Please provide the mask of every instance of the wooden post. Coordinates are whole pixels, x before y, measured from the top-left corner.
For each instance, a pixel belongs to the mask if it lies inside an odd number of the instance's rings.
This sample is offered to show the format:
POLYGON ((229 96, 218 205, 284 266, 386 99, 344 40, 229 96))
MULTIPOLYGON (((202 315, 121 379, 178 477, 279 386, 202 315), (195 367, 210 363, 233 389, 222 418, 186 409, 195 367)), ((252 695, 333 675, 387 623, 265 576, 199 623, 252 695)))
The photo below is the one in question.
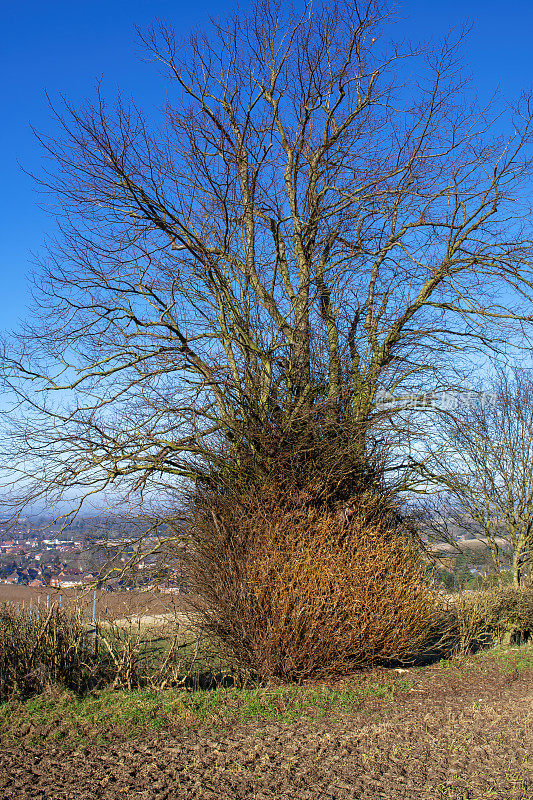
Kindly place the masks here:
POLYGON ((97 647, 97 642, 96 619, 96 590, 94 590, 93 599, 92 623, 93 627, 93 634, 92 649, 93 655, 96 655, 97 647))

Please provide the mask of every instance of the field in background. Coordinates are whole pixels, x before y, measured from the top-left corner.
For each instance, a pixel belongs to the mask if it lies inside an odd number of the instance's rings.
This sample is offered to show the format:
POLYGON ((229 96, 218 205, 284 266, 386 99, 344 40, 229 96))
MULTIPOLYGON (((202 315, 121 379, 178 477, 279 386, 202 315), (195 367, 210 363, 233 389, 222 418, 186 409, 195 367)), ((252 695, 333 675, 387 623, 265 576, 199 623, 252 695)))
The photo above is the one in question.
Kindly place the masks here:
MULTIPOLYGON (((187 609, 186 595, 163 594, 138 590, 112 592, 96 590, 96 616, 100 618, 117 619, 132 616, 149 616, 180 613, 187 609)), ((77 600, 78 608, 88 616, 92 614, 94 590, 81 591, 76 589, 55 589, 51 587, 32 588, 27 586, 0 584, 0 603, 14 603, 29 608, 31 602, 33 607, 39 602, 45 606, 48 598, 50 604, 59 602, 60 596, 63 609, 75 609, 77 600)))

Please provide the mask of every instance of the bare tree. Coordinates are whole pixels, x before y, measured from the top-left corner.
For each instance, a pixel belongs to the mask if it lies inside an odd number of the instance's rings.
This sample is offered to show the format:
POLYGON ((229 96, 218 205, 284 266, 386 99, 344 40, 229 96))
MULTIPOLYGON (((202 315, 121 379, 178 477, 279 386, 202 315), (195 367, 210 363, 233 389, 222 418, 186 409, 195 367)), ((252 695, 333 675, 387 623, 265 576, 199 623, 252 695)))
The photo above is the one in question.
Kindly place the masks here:
POLYGON ((455 535, 465 533, 485 544, 492 557, 494 569, 499 574, 502 564, 509 562, 512 566, 513 581, 516 586, 520 585, 531 566, 533 555, 533 373, 523 368, 506 369, 499 367, 481 402, 461 408, 445 417, 440 427, 443 443, 433 462, 433 476, 438 478, 445 490, 446 502, 439 501, 441 521, 436 527, 443 535, 453 525, 455 535))
POLYGON ((248 17, 238 14, 180 43, 164 25, 140 38, 169 76, 168 103, 159 127, 123 98, 110 108, 100 96, 80 110, 66 104, 57 116, 64 138, 40 136, 54 167, 41 181, 56 197, 59 232, 36 274, 37 304, 33 321, 7 345, 2 374, 18 405, 7 416, 4 462, 10 473, 13 506, 89 495, 121 485, 138 496, 225 469, 240 475, 246 463, 267 470, 281 452, 294 452, 312 473, 315 443, 331 442, 325 470, 335 474, 334 461, 343 460, 342 488, 337 477, 318 490, 348 499, 369 457, 369 443, 378 424, 392 421, 399 406, 385 411, 376 405, 378 390, 396 394, 455 386, 458 362, 519 335, 531 318, 532 249, 526 186, 531 173, 531 109, 527 98, 510 114, 510 136, 501 137, 502 105, 479 109, 469 101, 458 65, 462 38, 414 51, 385 39, 391 19, 380 0, 359 0, 286 11, 278 4, 260 0, 248 17))

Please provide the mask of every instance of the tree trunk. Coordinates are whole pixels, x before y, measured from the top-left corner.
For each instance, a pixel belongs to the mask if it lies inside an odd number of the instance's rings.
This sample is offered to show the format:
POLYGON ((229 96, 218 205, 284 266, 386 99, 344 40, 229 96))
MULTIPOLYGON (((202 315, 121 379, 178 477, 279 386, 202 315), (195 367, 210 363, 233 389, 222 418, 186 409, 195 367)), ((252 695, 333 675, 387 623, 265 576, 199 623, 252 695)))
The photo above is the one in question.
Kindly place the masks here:
POLYGON ((523 551, 521 547, 517 547, 514 553, 512 570, 513 568, 513 585, 516 587, 520 587, 522 582, 523 574, 523 551))

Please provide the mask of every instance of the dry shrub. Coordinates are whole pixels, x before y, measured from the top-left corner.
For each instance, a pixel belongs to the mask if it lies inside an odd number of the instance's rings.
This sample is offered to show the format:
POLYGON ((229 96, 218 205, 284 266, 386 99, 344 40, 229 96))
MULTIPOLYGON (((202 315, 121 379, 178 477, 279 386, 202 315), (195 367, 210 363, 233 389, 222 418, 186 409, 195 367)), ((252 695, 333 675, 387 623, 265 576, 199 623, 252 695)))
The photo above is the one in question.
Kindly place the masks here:
POLYGON ((130 691, 135 688, 148 687, 153 690, 160 691, 169 687, 184 685, 191 671, 191 658, 190 651, 194 641, 191 634, 185 640, 177 619, 164 619, 160 621, 142 622, 140 617, 134 616, 120 620, 101 620, 98 630, 98 640, 101 653, 105 653, 111 666, 110 673, 110 684, 113 689, 124 689, 130 691))
POLYGON ((96 628, 86 623, 76 614, 53 605, 49 610, 39 608, 31 611, 0 605, 0 702, 16 697, 22 698, 40 693, 51 686, 62 687, 81 693, 108 685, 112 687, 130 690, 141 687, 159 690, 172 686, 185 685, 191 674, 194 658, 191 653, 194 643, 184 641, 176 622, 171 620, 161 624, 141 625, 127 619, 121 621, 100 620, 96 628))
POLYGON ((91 639, 80 620, 74 615, 60 610, 54 606, 48 611, 38 610, 32 613, 2 605, 0 609, 0 701, 15 697, 24 697, 40 692, 47 686, 58 684, 76 690, 83 688, 91 682, 95 673, 95 667, 91 639))
POLYGON ((461 651, 468 651, 488 641, 510 644, 528 641, 533 635, 533 588, 509 586, 487 591, 466 592, 454 598, 452 608, 457 624, 461 651))
POLYGON ((188 558, 188 568, 204 630, 216 636, 241 667, 252 669, 261 676, 292 680, 343 674, 380 661, 407 660, 423 648, 437 613, 434 597, 425 580, 416 550, 408 536, 398 528, 398 516, 391 503, 370 490, 361 495, 348 522, 339 525, 339 514, 327 509, 307 508, 278 495, 274 489, 246 493, 247 497, 211 496, 203 503, 197 500, 190 531, 192 542, 188 558))

